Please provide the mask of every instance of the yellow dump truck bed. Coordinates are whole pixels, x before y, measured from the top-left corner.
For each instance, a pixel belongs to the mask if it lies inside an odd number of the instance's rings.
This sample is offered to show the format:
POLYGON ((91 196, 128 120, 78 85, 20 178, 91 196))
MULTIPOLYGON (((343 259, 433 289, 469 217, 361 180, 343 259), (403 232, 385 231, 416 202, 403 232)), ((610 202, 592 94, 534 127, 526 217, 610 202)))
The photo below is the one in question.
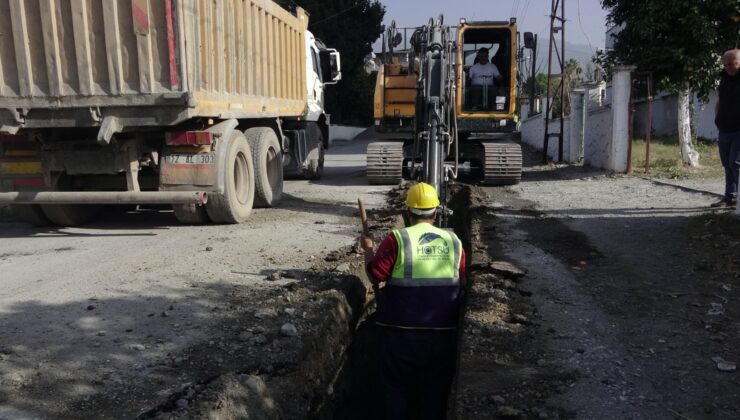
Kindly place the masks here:
POLYGON ((49 0, 45 1, 5 0, 0 2, 0 25, 5 35, 0 38, 0 131, 8 132, 24 127, 96 126, 107 116, 119 117, 124 125, 169 125, 194 117, 237 118, 299 116, 305 111, 307 100, 305 46, 307 16, 300 8, 295 16, 269 0, 49 0))

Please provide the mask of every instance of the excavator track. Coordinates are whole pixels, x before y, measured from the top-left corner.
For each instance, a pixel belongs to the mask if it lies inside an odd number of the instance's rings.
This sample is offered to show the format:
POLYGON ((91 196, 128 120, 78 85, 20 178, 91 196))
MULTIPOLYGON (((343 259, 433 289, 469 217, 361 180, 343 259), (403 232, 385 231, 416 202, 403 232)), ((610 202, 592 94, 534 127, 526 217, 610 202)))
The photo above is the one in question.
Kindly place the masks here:
POLYGON ((483 172, 484 171, 483 183, 489 185, 512 185, 517 184, 521 181, 522 165, 522 154, 521 145, 513 141, 507 140, 481 140, 484 150, 483 172))
POLYGON ((402 179, 403 151, 403 141, 387 142, 371 142, 367 148, 367 173, 368 183, 372 185, 391 185, 400 183, 402 179))

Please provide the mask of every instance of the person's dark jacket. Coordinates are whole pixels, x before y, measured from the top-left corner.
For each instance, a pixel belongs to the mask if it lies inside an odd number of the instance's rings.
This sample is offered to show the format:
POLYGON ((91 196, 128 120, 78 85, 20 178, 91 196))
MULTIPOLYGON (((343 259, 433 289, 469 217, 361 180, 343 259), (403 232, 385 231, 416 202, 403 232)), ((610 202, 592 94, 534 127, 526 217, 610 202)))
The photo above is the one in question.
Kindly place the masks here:
POLYGON ((740 131, 740 71, 733 76, 731 76, 722 70, 718 92, 719 94, 719 107, 718 112, 715 118, 715 123, 721 133, 732 133, 740 131))

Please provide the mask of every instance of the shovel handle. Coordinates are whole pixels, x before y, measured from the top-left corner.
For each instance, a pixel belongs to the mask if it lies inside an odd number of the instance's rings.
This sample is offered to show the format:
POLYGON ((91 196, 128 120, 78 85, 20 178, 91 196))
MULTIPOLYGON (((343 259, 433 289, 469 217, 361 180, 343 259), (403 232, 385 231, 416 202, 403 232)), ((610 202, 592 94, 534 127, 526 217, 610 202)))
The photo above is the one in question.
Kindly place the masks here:
POLYGON ((368 225, 366 212, 362 202, 358 197, 358 207, 359 205, 361 224, 362 222, 363 235, 368 236, 370 235, 369 227, 368 225))

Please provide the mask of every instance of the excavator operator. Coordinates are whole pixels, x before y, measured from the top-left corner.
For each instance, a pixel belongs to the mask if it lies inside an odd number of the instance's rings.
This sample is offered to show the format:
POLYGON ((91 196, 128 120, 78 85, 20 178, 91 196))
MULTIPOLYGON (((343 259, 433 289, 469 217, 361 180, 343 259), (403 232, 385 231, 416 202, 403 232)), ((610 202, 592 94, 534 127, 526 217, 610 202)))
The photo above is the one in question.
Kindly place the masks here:
POLYGON ((379 327, 380 391, 382 419, 446 419, 448 397, 454 373, 457 328, 462 288, 465 277, 465 253, 459 238, 453 233, 433 226, 440 202, 435 188, 427 183, 417 183, 409 189, 406 200, 409 224, 406 228, 393 230, 379 245, 377 252, 373 252, 373 237, 364 235, 360 237, 360 244, 365 251, 366 269, 373 284, 382 284, 377 301, 376 323, 379 327))

